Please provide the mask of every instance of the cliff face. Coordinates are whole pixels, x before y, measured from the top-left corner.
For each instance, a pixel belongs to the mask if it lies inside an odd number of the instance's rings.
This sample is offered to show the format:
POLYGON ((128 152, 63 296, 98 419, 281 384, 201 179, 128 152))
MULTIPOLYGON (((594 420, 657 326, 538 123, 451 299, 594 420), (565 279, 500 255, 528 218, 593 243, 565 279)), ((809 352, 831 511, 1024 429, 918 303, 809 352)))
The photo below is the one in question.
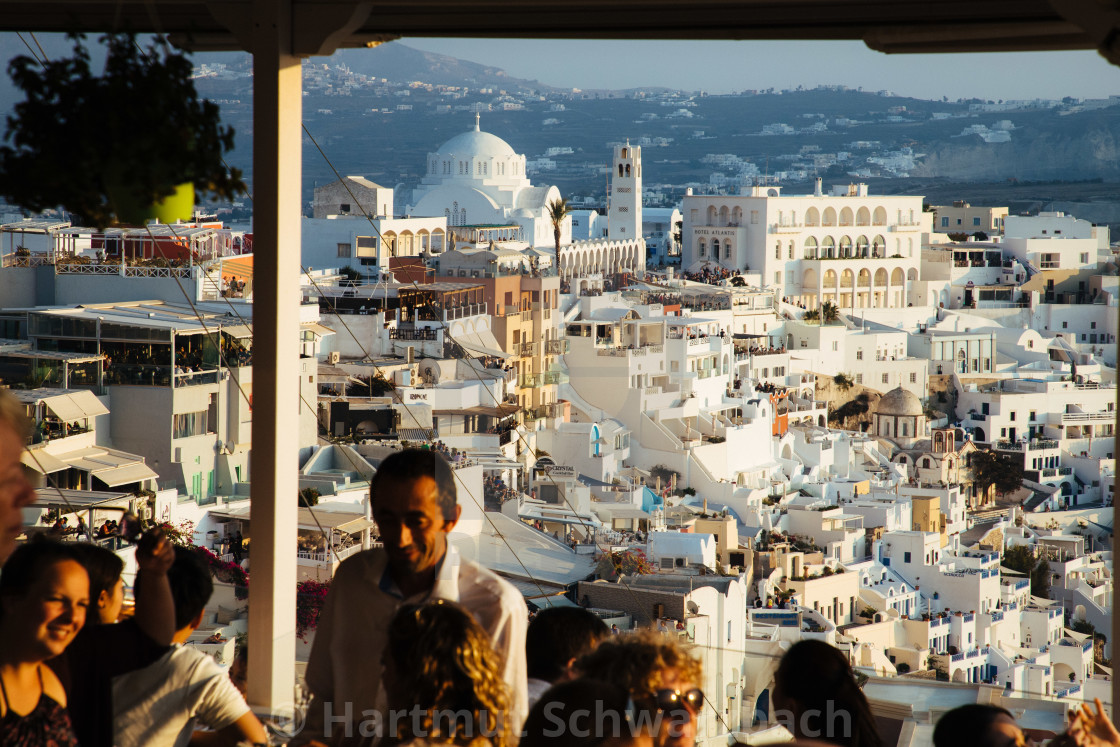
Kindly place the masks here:
POLYGON ((929 149, 926 157, 910 174, 916 177, 950 177, 957 180, 1068 180, 1103 179, 1107 181, 1120 178, 1120 132, 1110 128, 1098 127, 1090 130, 1067 134, 1057 131, 1041 132, 1032 137, 1015 133, 1010 143, 986 143, 973 136, 946 141, 929 149))

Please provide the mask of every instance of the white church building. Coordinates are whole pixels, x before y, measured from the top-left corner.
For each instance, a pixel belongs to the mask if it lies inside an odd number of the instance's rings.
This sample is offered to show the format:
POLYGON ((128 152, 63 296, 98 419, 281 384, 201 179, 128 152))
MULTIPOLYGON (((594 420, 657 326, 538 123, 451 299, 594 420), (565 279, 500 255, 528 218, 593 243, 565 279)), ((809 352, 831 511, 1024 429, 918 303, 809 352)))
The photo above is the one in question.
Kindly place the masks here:
MULTIPOLYGON (((501 138, 481 130, 477 113, 474 128, 447 141, 435 152, 428 154, 426 175, 414 191, 413 202, 405 211, 412 216, 446 217, 448 231, 459 240, 474 244, 488 237, 507 244, 511 248, 532 248, 547 252, 544 265, 549 266, 556 243, 547 205, 562 198, 557 186, 533 186, 525 173, 526 159, 501 138), (505 226, 517 228, 512 234, 505 226)), ((573 243, 571 216, 561 223, 560 274, 566 279, 593 278, 620 272, 639 272, 645 269, 646 248, 642 233, 641 149, 628 143, 614 146, 611 164, 611 190, 607 215, 607 236, 573 243)))
MULTIPOLYGON (((501 138, 481 130, 477 112, 474 128, 451 138, 436 151, 428 154, 426 175, 415 190, 407 212, 414 216, 446 217, 449 231, 455 231, 456 227, 517 225, 520 229, 520 240, 535 248, 552 249, 554 245, 553 229, 546 206, 561 197, 558 187, 552 186, 534 187, 526 175, 526 159, 501 138)), ((561 243, 571 243, 571 222, 566 220, 562 226, 561 243)))

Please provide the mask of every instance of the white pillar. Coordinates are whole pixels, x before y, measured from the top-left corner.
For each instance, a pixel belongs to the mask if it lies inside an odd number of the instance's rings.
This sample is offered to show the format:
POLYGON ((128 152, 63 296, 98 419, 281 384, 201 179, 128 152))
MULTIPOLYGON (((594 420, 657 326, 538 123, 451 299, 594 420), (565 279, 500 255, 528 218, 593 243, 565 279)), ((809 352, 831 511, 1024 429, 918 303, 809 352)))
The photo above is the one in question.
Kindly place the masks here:
POLYGON ((249 653, 254 669, 248 687, 249 703, 271 713, 293 704, 295 679, 295 607, 297 512, 294 491, 297 484, 298 444, 298 411, 293 406, 299 402, 298 358, 301 185, 301 62, 292 53, 291 0, 253 0, 254 121, 253 168, 255 282, 254 287, 254 400, 251 471, 252 521, 249 653))

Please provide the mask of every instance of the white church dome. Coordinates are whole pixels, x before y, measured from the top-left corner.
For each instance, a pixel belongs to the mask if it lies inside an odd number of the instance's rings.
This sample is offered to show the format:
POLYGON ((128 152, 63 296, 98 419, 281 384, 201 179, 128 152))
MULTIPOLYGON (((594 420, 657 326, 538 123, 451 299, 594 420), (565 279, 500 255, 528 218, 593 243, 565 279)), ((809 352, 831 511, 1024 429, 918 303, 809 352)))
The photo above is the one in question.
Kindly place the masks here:
POLYGON ((486 159, 493 158, 497 159, 514 158, 518 155, 508 143, 495 135, 480 130, 477 119, 475 128, 454 137, 444 143, 437 152, 437 156, 445 156, 472 157, 478 159, 486 159))

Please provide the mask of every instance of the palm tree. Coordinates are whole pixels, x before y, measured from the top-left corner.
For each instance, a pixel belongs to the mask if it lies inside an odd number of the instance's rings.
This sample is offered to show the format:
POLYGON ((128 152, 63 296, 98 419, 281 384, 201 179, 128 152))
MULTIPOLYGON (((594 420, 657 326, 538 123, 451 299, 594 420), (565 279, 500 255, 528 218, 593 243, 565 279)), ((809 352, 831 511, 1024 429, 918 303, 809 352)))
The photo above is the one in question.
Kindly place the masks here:
POLYGON ((826 301, 821 307, 820 312, 820 317, 823 323, 833 323, 839 321, 840 310, 835 304, 830 301, 826 301))
POLYGON ((560 244, 563 220, 571 213, 571 207, 569 203, 566 199, 556 198, 547 205, 548 215, 551 221, 553 227, 555 244, 555 266, 558 274, 560 269, 560 244))
POLYGON ((810 309, 805 311, 803 315, 803 320, 807 322, 819 322, 821 314, 819 309, 810 309))

